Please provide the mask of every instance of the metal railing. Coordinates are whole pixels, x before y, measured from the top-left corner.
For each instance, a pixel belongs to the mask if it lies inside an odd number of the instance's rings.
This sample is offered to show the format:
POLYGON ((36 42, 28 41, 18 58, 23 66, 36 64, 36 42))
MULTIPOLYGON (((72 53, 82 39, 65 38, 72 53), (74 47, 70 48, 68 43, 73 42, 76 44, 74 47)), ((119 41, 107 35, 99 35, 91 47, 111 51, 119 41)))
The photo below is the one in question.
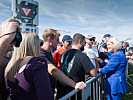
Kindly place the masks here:
POLYGON ((102 75, 100 72, 97 76, 92 78, 86 82, 87 86, 85 89, 81 90, 74 90, 70 92, 66 95, 59 99, 60 100, 106 100, 106 95, 105 86, 106 84, 105 75, 102 75), (77 96, 79 95, 79 91, 81 96, 82 97, 77 96))

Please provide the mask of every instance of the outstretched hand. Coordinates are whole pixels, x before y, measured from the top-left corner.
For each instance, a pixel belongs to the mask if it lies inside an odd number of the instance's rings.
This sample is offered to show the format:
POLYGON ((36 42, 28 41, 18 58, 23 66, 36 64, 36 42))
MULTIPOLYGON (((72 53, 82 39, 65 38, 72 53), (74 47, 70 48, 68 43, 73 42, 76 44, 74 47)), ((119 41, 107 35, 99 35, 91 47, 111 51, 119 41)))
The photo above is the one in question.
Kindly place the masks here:
POLYGON ((101 63, 103 62, 103 60, 97 57, 94 59, 101 63))
POLYGON ((85 88, 86 88, 86 84, 83 82, 78 82, 77 84, 76 82, 75 89, 80 89, 81 90, 85 88))

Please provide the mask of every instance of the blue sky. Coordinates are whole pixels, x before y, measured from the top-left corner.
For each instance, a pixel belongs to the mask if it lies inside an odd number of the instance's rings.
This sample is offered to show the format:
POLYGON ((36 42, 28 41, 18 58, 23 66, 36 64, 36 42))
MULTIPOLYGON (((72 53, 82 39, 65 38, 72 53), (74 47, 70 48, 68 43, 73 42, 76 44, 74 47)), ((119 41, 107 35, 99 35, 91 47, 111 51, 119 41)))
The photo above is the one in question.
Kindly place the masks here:
MULTIPOLYGON (((131 0, 34 0, 39 2, 39 34, 40 38, 41 38, 43 31, 47 28, 52 28, 60 30, 64 30, 61 32, 61 37, 65 34, 69 34, 72 36, 76 33, 81 33, 85 35, 87 34, 91 34, 95 36, 98 41, 101 41, 104 34, 109 33, 113 36, 117 37, 120 40, 124 40, 130 37, 133 39, 133 1, 131 0), (64 31, 66 31, 66 32, 62 32, 64 31)), ((0 0, 0 23, 12 16, 11 9, 11 0, 0 0)))

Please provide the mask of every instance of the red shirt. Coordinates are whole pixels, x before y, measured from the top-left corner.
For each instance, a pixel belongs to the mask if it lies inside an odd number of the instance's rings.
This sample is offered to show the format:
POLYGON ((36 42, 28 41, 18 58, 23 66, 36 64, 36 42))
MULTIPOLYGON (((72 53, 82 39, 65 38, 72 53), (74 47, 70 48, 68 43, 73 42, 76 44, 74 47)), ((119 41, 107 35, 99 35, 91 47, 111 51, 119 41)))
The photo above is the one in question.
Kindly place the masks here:
POLYGON ((61 56, 64 51, 67 51, 62 48, 64 47, 61 47, 59 48, 54 52, 53 56, 54 62, 57 68, 61 70, 61 56))

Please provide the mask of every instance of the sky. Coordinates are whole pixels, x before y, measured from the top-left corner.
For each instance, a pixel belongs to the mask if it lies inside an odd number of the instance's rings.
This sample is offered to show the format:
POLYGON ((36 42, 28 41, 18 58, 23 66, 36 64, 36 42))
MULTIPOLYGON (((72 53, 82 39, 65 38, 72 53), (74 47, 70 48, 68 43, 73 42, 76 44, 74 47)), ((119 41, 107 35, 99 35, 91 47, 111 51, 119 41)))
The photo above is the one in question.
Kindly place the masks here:
MULTIPOLYGON (((39 2, 39 34, 40 38, 42 38, 42 34, 45 29, 48 28, 53 28, 59 30, 61 30, 61 38, 66 34, 68 34, 72 36, 76 33, 81 33, 85 35, 91 35, 95 36, 97 41, 101 42, 102 39, 104 35, 108 33, 117 38, 121 41, 124 40, 128 39, 130 37, 132 41, 133 39, 133 0, 35 0, 35 1, 39 2)), ((0 0, 0 23, 1 23, 12 16, 11 7, 11 0, 0 0)))

